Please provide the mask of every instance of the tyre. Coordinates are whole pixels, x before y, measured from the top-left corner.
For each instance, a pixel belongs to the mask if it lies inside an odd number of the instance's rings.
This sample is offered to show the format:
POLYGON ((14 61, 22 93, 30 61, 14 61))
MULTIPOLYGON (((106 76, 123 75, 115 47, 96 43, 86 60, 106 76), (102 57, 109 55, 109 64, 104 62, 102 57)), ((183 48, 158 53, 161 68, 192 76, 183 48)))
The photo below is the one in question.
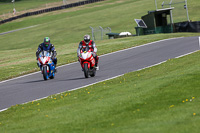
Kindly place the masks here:
POLYGON ((50 77, 48 78, 53 79, 54 79, 55 75, 55 73, 53 73, 54 74, 50 77))
POLYGON ((91 74, 89 75, 92 77, 94 77, 96 74, 96 69, 94 67, 93 70, 91 74))
POLYGON ((44 67, 43 68, 43 76, 44 80, 47 80, 49 78, 48 75, 47 70, 47 66, 46 66, 44 67))
POLYGON ((88 78, 89 77, 88 70, 88 64, 86 62, 84 65, 84 72, 85 78, 88 78))

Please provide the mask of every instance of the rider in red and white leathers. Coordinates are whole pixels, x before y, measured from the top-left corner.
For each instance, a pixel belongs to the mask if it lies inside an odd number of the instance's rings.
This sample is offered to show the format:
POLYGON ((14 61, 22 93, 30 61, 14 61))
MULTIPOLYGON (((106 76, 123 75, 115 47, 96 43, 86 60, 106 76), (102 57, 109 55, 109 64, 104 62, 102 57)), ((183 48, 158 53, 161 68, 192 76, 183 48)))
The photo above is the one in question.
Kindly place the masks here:
POLYGON ((97 49, 94 41, 92 40, 90 40, 90 35, 85 35, 84 38, 84 40, 80 42, 77 50, 77 56, 79 57, 80 56, 80 52, 82 48, 86 48, 86 46, 90 46, 89 47, 93 53, 92 54, 95 59, 95 67, 99 66, 98 65, 98 62, 99 58, 96 53, 97 51, 97 49))

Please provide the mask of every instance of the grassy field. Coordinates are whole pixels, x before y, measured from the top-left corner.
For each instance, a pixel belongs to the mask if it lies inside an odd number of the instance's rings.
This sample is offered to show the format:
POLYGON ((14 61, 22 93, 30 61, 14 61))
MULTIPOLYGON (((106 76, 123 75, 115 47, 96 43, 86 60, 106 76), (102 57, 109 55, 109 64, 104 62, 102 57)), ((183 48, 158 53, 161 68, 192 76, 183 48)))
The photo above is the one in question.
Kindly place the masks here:
POLYGON ((71 92, 66 92, 58 95, 54 95, 39 101, 33 101, 27 104, 21 105, 16 105, 3 112, 0 113, 0 132, 27 132, 68 132, 73 133, 92 132, 100 133, 104 132, 125 133, 131 133, 133 132, 142 133, 146 132, 151 133, 167 133, 171 132, 178 133, 190 132, 195 133, 199 133, 200 115, 199 107, 200 109, 200 92, 199 88, 200 84, 199 80, 200 76, 200 64, 199 60, 200 56, 200 52, 197 52, 191 55, 177 59, 171 59, 160 65, 149 68, 139 71, 126 74, 118 78, 112 80, 106 81, 84 88, 71 92))

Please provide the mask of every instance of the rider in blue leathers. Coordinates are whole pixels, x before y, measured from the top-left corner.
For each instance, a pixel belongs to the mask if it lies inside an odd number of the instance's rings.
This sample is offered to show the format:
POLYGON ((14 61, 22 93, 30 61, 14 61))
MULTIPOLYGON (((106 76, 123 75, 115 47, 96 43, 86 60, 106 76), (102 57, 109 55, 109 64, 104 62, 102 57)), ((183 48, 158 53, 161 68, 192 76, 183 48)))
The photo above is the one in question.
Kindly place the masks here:
MULTIPOLYGON (((53 62, 54 62, 56 68, 57 60, 56 55, 57 55, 54 45, 50 43, 50 38, 49 37, 45 37, 44 40, 44 42, 39 45, 37 50, 36 53, 37 60, 38 60, 38 56, 40 52, 44 50, 45 51, 53 52, 52 53, 52 57, 51 57, 53 62)), ((37 62, 37 64, 39 68, 39 64, 37 62)))

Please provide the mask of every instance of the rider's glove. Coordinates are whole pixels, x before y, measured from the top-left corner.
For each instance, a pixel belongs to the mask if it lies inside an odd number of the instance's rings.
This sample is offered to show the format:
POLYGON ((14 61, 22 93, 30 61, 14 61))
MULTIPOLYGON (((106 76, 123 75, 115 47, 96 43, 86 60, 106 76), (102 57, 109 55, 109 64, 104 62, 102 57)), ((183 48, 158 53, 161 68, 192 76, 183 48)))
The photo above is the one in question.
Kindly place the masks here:
POLYGON ((38 49, 36 52, 36 56, 38 59, 38 56, 40 52, 38 49))
POLYGON ((53 57, 56 57, 57 53, 55 50, 51 52, 53 52, 53 57))
POLYGON ((94 52, 92 53, 93 57, 96 57, 98 55, 94 52))
POLYGON ((53 56, 52 59, 53 60, 56 58, 53 56))

